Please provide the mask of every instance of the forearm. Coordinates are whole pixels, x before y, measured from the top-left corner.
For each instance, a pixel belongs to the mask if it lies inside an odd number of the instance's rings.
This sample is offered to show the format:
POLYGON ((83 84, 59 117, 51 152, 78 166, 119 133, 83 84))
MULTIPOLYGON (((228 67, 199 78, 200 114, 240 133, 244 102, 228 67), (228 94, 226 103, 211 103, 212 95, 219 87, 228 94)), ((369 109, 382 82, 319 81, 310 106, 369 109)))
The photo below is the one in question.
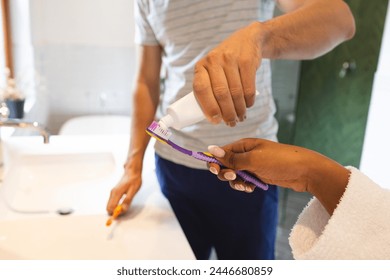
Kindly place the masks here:
POLYGON ((326 157, 315 152, 313 152, 307 166, 308 166, 307 178, 309 178, 308 182, 307 191, 316 197, 321 203, 330 215, 331 215, 336 208, 341 198, 344 193, 349 180, 350 171, 338 163, 326 157))
POLYGON ((277 59, 311 59, 322 55, 332 49, 340 43, 353 37, 355 30, 354 20, 350 10, 346 3, 340 0, 305 0, 298 8, 294 7, 294 10, 270 20, 262 23, 258 23, 260 46, 264 58, 277 59))
POLYGON ((125 164, 125 169, 131 168, 133 171, 142 170, 143 159, 150 137, 144 130, 151 124, 154 119, 160 96, 160 79, 161 57, 161 48, 158 46, 140 46, 138 54, 139 58, 138 72, 135 87, 133 94, 133 105, 131 129, 131 137, 127 160, 125 164))
POLYGON ((157 86, 151 87, 141 83, 138 83, 133 98, 133 108, 131 130, 131 137, 127 160, 124 168, 135 168, 141 171, 144 155, 150 139, 150 136, 144 130, 151 124, 154 119, 158 103, 159 89, 157 86))

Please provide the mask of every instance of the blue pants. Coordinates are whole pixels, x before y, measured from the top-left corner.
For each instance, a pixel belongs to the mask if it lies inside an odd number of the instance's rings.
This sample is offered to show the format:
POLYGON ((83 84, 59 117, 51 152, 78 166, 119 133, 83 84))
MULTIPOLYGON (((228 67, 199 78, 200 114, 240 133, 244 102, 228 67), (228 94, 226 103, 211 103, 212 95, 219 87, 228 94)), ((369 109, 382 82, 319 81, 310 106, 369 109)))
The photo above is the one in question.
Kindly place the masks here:
POLYGON ((278 187, 272 186, 266 191, 257 188, 252 194, 233 190, 227 182, 220 181, 215 175, 206 170, 192 169, 166 160, 156 155, 156 173, 163 193, 169 201, 178 220, 197 259, 208 259, 212 248, 215 248, 218 259, 232 260, 253 259, 274 259, 274 253, 277 223, 278 187))

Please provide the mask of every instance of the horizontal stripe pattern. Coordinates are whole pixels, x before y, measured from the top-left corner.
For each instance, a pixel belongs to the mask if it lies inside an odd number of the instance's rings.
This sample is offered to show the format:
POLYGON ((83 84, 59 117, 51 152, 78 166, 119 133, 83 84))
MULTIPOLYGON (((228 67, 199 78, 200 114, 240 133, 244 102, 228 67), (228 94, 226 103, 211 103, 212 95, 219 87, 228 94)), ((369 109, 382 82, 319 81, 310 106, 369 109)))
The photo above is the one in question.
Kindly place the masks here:
MULTIPOLYGON (((164 48, 163 65, 167 74, 163 96, 158 112, 160 117, 165 114, 167 107, 172 103, 192 90, 193 70, 195 63, 209 51, 232 33, 256 20, 262 21, 272 18, 274 9, 274 0, 217 0, 213 1, 195 0, 136 0, 135 11, 136 28, 135 37, 136 43, 143 45, 160 45, 164 48)), ((246 137, 260 137, 276 141, 277 124, 274 117, 275 107, 271 91, 271 73, 269 60, 263 60, 260 68, 257 72, 257 89, 260 93, 253 107, 248 109, 246 121, 238 124, 234 129, 223 124, 213 125, 204 121, 174 133, 174 140, 181 146, 197 151, 205 151, 210 144, 222 145, 246 137)), ((156 151, 160 156, 173 162, 195 168, 206 168, 205 164, 197 161, 174 151, 169 146, 156 142, 156 151)))

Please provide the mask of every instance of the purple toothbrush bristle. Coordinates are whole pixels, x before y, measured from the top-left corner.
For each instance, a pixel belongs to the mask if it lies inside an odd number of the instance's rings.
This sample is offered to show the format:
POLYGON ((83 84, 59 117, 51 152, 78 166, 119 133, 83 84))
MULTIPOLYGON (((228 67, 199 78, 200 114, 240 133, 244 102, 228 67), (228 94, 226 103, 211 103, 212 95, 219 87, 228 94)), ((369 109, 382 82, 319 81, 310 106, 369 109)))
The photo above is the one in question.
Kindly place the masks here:
POLYGON ((148 133, 149 132, 159 139, 164 141, 168 141, 172 134, 169 130, 164 129, 160 126, 158 122, 154 121, 153 121, 149 127, 147 129, 148 133))

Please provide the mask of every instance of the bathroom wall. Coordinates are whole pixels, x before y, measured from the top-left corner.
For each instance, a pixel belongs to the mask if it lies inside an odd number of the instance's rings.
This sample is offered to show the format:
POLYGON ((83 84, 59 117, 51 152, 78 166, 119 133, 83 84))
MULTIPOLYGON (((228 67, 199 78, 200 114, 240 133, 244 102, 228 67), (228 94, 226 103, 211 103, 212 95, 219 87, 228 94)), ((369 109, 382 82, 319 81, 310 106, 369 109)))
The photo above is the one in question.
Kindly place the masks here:
POLYGON ((272 62, 272 80, 273 94, 277 108, 276 117, 279 123, 278 138, 279 142, 291 144, 292 142, 294 129, 296 108, 300 73, 300 61, 292 60, 277 60, 272 62))
POLYGON ((329 53, 314 60, 302 61, 300 81, 293 141, 294 144, 315 150, 335 160, 344 165, 360 166, 361 156, 374 78, 377 68, 387 8, 388 0, 367 1, 363 0, 347 0, 355 19, 356 31, 354 38, 336 47, 329 53))
MULTIPOLYGON (((297 102, 298 90, 299 83, 301 62, 296 60, 276 60, 272 62, 272 84, 273 94, 277 109, 276 116, 279 124, 278 137, 278 141, 284 143, 292 143, 295 120, 295 114, 297 102)), ((281 11, 276 8, 275 12, 275 16, 282 15, 281 11)))
MULTIPOLYGON (((133 82, 136 62, 136 51, 134 43, 133 0, 117 0, 113 1, 103 0, 13 0, 11 4, 12 18, 18 22, 13 23, 14 53, 16 58, 15 69, 18 74, 28 77, 30 85, 26 118, 44 123, 52 133, 56 133, 61 125, 69 118, 80 115, 93 114, 129 114, 131 109, 131 98, 130 93, 133 82)), ((275 99, 278 107, 278 118, 280 122, 280 137, 282 141, 288 141, 292 123, 291 116, 295 109, 296 88, 299 70, 299 61, 275 61, 273 65, 274 77, 273 82, 275 99)))
POLYGON ((47 126, 52 133, 56 133, 63 122, 74 116, 89 114, 129 114, 131 109, 130 98, 130 92, 135 70, 135 46, 133 42, 134 33, 133 12, 133 1, 125 0, 108 1, 104 0, 36 0, 30 1, 31 35, 35 68, 44 87, 36 94, 46 96, 48 111, 47 126))
POLYGON ((390 104, 390 24, 390 4, 387 10, 387 15, 386 19, 377 71, 375 75, 374 83, 371 98, 365 136, 360 169, 378 183, 384 187, 390 188, 389 160, 390 156, 390 147, 389 149, 390 137, 389 126, 388 122, 390 119, 390 112, 389 108, 390 104))

